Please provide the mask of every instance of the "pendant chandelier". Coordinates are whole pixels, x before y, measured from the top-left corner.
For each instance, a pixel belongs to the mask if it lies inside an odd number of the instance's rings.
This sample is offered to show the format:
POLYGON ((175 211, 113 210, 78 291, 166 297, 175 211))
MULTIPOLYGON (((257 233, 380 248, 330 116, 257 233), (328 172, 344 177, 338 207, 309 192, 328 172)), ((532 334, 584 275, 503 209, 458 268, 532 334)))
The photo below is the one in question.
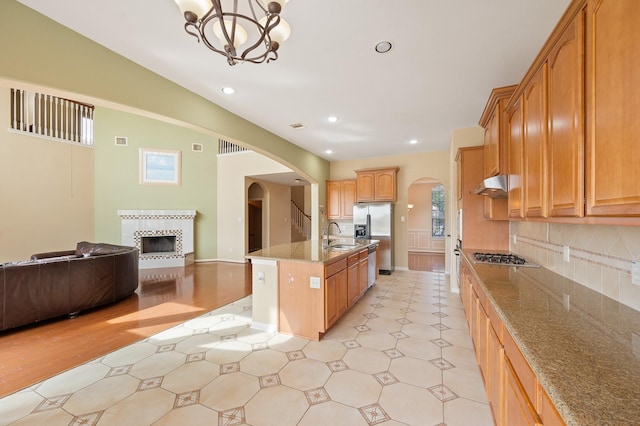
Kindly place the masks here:
POLYGON ((278 50, 280 46, 290 35, 290 28, 286 21, 280 17, 280 12, 288 0, 175 0, 183 14, 186 21, 184 25, 185 31, 200 41, 208 48, 226 57, 229 65, 234 65, 239 62, 249 62, 256 63, 269 62, 278 59, 278 50))

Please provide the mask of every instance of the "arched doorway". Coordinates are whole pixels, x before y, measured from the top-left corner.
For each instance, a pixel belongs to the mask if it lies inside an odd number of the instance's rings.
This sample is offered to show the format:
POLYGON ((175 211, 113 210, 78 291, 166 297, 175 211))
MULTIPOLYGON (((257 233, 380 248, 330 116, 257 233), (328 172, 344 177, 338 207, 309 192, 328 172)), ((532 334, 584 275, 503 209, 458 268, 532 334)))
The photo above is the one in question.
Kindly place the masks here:
POLYGON ((445 222, 446 214, 445 189, 441 182, 433 178, 423 177, 413 182, 408 189, 407 239, 408 255, 408 270, 416 270, 438 272, 445 272, 445 258, 446 236, 445 232, 446 226, 445 222))
POLYGON ((260 184, 253 182, 248 189, 247 223, 248 229, 248 252, 252 252, 263 248, 263 222, 262 205, 264 197, 264 191, 260 184))

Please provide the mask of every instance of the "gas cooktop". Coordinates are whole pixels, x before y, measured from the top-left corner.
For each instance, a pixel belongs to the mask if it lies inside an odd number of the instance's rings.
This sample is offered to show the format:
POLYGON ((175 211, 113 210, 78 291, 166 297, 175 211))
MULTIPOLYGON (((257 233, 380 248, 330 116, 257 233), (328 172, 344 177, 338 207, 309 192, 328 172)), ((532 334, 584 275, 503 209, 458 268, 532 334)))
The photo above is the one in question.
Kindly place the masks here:
POLYGON ((474 263, 504 266, 527 267, 539 267, 539 265, 525 260, 524 258, 514 254, 506 253, 485 253, 477 252, 473 254, 474 259, 474 263))

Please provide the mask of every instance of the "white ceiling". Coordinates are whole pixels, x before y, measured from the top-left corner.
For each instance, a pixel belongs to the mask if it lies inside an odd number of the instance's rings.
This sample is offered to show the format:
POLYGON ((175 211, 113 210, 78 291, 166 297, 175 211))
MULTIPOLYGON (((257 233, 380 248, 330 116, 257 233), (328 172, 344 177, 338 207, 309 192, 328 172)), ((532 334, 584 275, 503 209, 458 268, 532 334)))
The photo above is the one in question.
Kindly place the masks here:
POLYGON ((174 0, 18 0, 24 4, 118 53, 282 137, 330 161, 444 150, 448 149, 452 129, 476 125, 492 88, 518 83, 568 5, 569 0, 322 0, 291 0, 281 14, 292 27, 292 36, 281 46, 279 60, 266 64, 240 64, 230 68, 225 58, 208 50, 184 31, 182 16, 174 0), (388 54, 375 54, 374 45, 381 40, 390 40, 395 46, 388 54), (220 91, 225 86, 234 87, 237 93, 229 97, 220 91), (300 122, 307 127, 302 130, 294 130, 288 125, 300 122), (339 122, 332 124, 326 120, 329 115, 339 116, 339 122), (415 138, 419 142, 411 146, 408 141, 415 138))

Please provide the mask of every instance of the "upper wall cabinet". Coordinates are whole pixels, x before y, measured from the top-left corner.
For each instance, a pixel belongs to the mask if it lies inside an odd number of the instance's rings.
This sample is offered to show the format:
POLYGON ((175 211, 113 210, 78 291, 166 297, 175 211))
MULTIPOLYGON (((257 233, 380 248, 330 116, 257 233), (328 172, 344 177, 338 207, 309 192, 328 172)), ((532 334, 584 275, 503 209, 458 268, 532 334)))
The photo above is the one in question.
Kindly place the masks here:
POLYGON ((549 215, 553 217, 584 217, 584 59, 584 11, 580 10, 559 37, 551 51, 548 60, 548 155, 549 173, 548 198, 549 215))
POLYGON ((376 169, 356 170, 357 179, 356 190, 356 202, 395 202, 397 199, 397 177, 398 167, 392 167, 394 168, 376 169))
POLYGON ((353 208, 355 200, 356 180, 352 179, 347 180, 331 181, 326 181, 326 186, 327 194, 326 198, 327 202, 327 215, 329 219, 351 219, 353 216, 353 208))
POLYGON ((547 213, 546 209, 547 203, 546 196, 547 192, 546 153, 547 131, 547 66, 545 62, 533 76, 523 89, 523 101, 524 149, 523 155, 524 159, 524 204, 526 217, 546 217, 547 213))
MULTIPOLYGON (((514 92, 517 86, 514 85, 493 89, 478 124, 485 129, 483 149, 484 153, 483 178, 499 175, 508 174, 508 122, 505 111, 508 101, 514 92)), ((499 220, 507 220, 507 200, 484 197, 483 216, 488 219, 499 220)))
POLYGON ((479 124, 485 129, 484 144, 484 178, 508 173, 508 146, 506 142, 508 130, 508 125, 505 115, 505 108, 508 101, 514 92, 517 86, 513 85, 504 87, 493 89, 488 100, 483 113, 480 119, 479 124))
MULTIPOLYGON (((635 154, 640 146, 640 121, 637 117, 640 106, 640 40, 640 10, 637 0, 573 0, 515 92, 507 108, 509 159, 509 217, 564 219, 574 218, 572 223, 640 224, 640 168, 635 154)), ((487 171, 494 172, 493 160, 487 162, 487 171)))
POLYGON ((586 184, 587 216, 640 216, 640 163, 637 158, 640 145, 640 43, 640 5, 637 0, 590 0, 587 8, 586 101, 587 105, 586 184))
POLYGON ((509 130, 508 139, 509 161, 508 200, 508 216, 511 218, 524 218, 523 185, 523 160, 524 142, 522 94, 514 100, 512 105, 507 112, 509 130))

